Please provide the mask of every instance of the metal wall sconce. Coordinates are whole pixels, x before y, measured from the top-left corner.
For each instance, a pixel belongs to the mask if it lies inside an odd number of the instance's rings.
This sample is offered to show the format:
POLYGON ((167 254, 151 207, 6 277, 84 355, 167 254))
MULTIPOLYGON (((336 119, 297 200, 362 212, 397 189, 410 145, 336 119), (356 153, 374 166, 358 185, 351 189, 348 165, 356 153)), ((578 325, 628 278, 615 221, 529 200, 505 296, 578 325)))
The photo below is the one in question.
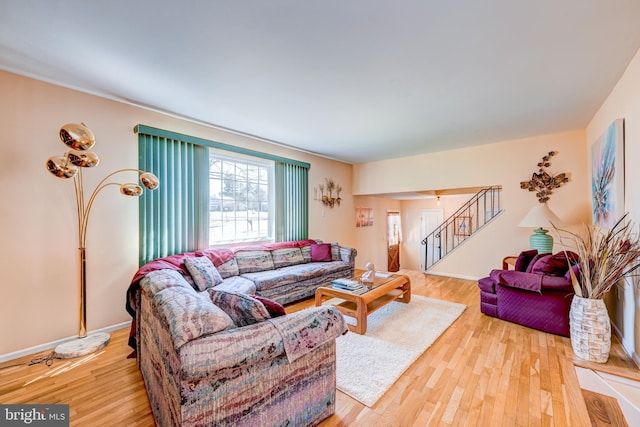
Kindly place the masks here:
POLYGON ((331 179, 325 178, 325 183, 317 186, 319 187, 314 187, 314 200, 319 200, 326 206, 332 208, 337 205, 339 207, 341 200, 340 194, 343 188, 338 184, 337 184, 331 179), (335 191, 335 197, 333 196, 335 191))

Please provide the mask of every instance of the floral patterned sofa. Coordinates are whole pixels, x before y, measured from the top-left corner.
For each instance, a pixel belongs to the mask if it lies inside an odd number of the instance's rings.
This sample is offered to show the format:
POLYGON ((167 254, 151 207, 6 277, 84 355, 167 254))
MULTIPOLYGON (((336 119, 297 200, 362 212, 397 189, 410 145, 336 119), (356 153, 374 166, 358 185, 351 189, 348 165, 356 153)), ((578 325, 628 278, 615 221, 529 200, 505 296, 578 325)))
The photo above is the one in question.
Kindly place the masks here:
POLYGON ((221 249, 184 253, 152 261, 137 272, 127 293, 127 309, 133 317, 130 344, 136 352, 156 423, 160 426, 226 426, 315 425, 335 411, 335 339, 347 330, 342 315, 333 307, 317 307, 286 315, 281 304, 301 299, 314 294, 316 288, 328 280, 353 274, 356 250, 344 246, 305 240, 233 249, 221 249))
POLYGON ((335 243, 324 243, 319 240, 297 240, 261 245, 239 247, 231 249, 216 249, 188 252, 157 259, 141 267, 132 280, 132 285, 144 277, 148 272, 165 268, 180 271, 189 282, 193 283, 192 277, 184 263, 185 259, 205 257, 210 260, 220 277, 215 285, 222 289, 233 290, 249 294, 256 294, 285 304, 313 296, 320 285, 337 278, 353 276, 357 249, 335 243))

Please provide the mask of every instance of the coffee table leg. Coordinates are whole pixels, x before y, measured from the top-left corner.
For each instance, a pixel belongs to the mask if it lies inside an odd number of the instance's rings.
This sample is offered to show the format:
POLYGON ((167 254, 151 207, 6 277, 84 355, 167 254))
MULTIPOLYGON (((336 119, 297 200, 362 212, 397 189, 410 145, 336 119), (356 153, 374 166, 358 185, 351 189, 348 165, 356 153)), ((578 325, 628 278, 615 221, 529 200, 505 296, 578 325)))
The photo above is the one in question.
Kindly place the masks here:
POLYGON ((322 306, 323 295, 321 291, 321 290, 317 289, 315 295, 315 306, 318 307, 322 306))
POLYGON ((406 283, 405 283, 399 288, 403 293, 403 295, 395 300, 404 303, 409 303, 411 299, 411 284, 410 280, 407 276, 406 279, 406 283))
POLYGON ((360 298, 356 298, 356 324, 354 332, 361 334, 365 334, 367 327, 367 306, 365 302, 360 298))

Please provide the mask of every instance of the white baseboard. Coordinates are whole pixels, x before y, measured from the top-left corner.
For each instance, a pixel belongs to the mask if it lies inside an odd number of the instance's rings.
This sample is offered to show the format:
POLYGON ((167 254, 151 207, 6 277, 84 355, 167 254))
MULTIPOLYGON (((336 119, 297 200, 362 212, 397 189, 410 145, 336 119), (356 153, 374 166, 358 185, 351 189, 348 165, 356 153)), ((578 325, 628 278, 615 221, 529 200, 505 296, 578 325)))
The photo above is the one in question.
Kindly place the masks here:
MULTIPOLYGON (((78 336, 73 336, 62 339, 42 344, 21 350, 14 352, 3 354, 0 355, 0 363, 16 359, 38 353, 55 348, 60 344, 75 338, 78 336)), ((131 321, 127 322, 125 322, 89 332, 89 333, 102 332, 111 332, 131 326, 131 321)))
POLYGON ((637 367, 640 367, 640 357, 634 350, 633 345, 626 340, 623 335, 619 328, 611 321, 612 331, 620 341, 624 350, 627 354, 633 361, 637 367))
POLYGON ((448 277, 456 278, 460 279, 476 281, 480 279, 480 277, 462 275, 449 273, 444 273, 431 271, 423 272, 425 274, 448 277))

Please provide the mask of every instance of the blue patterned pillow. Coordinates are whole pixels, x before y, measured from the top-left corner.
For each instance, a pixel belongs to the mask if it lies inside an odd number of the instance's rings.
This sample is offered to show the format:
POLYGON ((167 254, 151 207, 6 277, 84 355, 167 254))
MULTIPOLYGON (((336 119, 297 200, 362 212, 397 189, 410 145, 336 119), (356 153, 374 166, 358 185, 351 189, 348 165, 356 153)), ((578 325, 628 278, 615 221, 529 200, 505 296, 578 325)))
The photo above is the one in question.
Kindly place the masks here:
POLYGON ((228 315, 238 327, 245 326, 264 321, 272 318, 263 303, 248 295, 230 291, 224 291, 211 288, 208 291, 211 297, 211 301, 228 315))
POLYGON ((205 257, 196 257, 194 258, 185 258, 184 263, 192 278, 198 290, 203 291, 207 289, 223 282, 223 279, 209 258, 205 257))

